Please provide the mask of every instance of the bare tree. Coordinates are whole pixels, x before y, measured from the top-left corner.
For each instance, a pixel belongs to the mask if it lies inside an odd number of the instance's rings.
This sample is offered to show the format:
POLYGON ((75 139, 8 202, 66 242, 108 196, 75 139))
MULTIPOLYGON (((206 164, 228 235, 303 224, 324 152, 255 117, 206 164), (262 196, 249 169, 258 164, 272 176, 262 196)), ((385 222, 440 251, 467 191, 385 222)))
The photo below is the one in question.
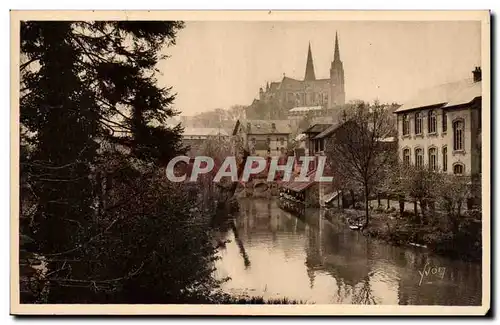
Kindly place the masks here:
POLYGON ((460 219, 462 216, 462 206, 471 195, 471 178, 466 176, 448 175, 444 175, 439 189, 439 193, 442 199, 442 206, 447 213, 451 221, 454 231, 458 227, 460 219))
POLYGON ((234 105, 230 107, 227 112, 227 118, 231 121, 236 121, 241 119, 245 119, 246 115, 246 106, 240 105, 234 105))
POLYGON ((358 185, 363 189, 365 202, 365 228, 369 223, 369 196, 380 183, 387 171, 387 167, 396 159, 396 143, 388 137, 394 130, 394 126, 390 121, 390 113, 383 107, 376 104, 372 106, 360 103, 351 109, 349 113, 345 112, 340 119, 341 124, 334 133, 326 147, 326 151, 335 175, 342 175, 348 182, 358 185))

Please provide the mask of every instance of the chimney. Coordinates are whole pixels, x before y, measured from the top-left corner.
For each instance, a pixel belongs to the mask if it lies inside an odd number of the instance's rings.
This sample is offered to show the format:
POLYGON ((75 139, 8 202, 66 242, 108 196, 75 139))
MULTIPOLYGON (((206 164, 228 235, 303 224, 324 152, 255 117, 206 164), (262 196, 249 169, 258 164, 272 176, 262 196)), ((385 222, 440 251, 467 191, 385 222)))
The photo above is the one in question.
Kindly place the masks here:
POLYGON ((473 75, 473 80, 474 82, 478 82, 482 80, 481 75, 481 67, 475 67, 475 69, 476 70, 472 71, 473 75))

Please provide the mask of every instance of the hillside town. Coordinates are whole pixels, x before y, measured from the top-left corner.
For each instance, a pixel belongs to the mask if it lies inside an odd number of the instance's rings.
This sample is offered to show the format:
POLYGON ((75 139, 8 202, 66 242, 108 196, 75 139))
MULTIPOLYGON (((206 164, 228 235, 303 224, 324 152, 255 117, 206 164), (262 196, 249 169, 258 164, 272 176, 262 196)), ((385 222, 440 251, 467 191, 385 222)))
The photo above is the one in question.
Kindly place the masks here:
MULTIPOLYGON (((340 45, 336 34, 333 58, 330 70, 330 79, 316 79, 311 48, 309 44, 303 81, 285 77, 279 82, 266 83, 265 91, 260 87, 258 97, 246 108, 239 108, 241 113, 231 118, 225 118, 220 114, 214 128, 186 128, 183 134, 183 141, 192 148, 203 145, 208 138, 231 142, 234 148, 236 144, 248 151, 250 155, 269 158, 280 156, 295 156, 294 175, 298 175, 301 167, 299 160, 300 156, 313 156, 317 159, 310 162, 309 170, 314 173, 320 156, 328 156, 330 145, 334 146, 335 136, 355 118, 365 117, 367 123, 371 122, 371 113, 385 115, 383 138, 377 140, 394 155, 393 172, 403 166, 412 166, 439 174, 454 175, 458 178, 467 178, 470 188, 462 205, 469 210, 481 205, 480 181, 481 174, 481 67, 475 67, 464 79, 441 85, 435 85, 415 93, 414 98, 402 104, 365 103, 360 101, 345 103, 345 86, 343 65, 340 56, 340 45), (366 115, 359 111, 366 110, 366 115)), ((302 184, 298 190, 293 182, 282 185, 283 190, 292 192, 299 196, 304 192, 313 191, 317 193, 312 201, 304 202, 306 206, 323 207, 333 205, 352 208, 356 202, 347 198, 346 187, 332 184, 318 187, 313 180, 302 184)), ((184 125, 195 124, 196 117, 182 117, 177 121, 184 125)), ((383 190, 386 196, 398 196, 389 190, 383 190)), ((332 165, 328 174, 337 179, 332 165)), ((425 189, 429 194, 439 189, 430 187, 425 189)), ((424 213, 415 208, 415 214, 424 213)), ((386 178, 395 176, 385 173, 386 178)), ((418 199, 407 197, 407 201, 418 199)))

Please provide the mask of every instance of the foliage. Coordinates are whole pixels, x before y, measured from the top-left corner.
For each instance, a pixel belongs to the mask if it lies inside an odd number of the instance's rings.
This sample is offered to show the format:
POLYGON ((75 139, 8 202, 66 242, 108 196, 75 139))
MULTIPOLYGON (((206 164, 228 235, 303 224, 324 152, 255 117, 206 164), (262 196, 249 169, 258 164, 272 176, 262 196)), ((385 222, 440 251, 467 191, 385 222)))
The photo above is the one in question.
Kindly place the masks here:
MULTIPOLYGON (((43 141, 43 133, 38 133, 45 123, 64 124, 78 131, 68 118, 72 115, 79 127, 91 136, 96 135, 118 142, 130 148, 134 156, 144 160, 166 163, 179 149, 180 127, 171 129, 162 125, 166 119, 177 113, 171 106, 175 96, 170 93, 170 89, 157 87, 157 62, 165 57, 159 54, 162 47, 175 44, 176 31, 184 25, 180 22, 104 21, 87 22, 37 22, 32 21, 21 24, 21 51, 24 61, 21 65, 21 122, 35 135, 33 141, 38 142, 43 141)), ((69 139, 62 137, 60 141, 66 143, 69 139)))
POLYGON ((445 211, 451 216, 455 216, 460 219, 462 212, 462 208, 465 202, 471 195, 471 179, 466 176, 447 175, 443 177, 439 193, 442 199, 441 204, 445 211))
POLYGON ((309 302, 298 300, 289 299, 285 297, 282 298, 266 299, 262 297, 234 297, 227 295, 218 300, 213 303, 236 304, 268 304, 287 305, 304 304, 308 304, 309 302))
POLYGON ((364 103, 360 103, 344 113, 341 119, 341 124, 326 147, 326 153, 329 158, 331 168, 340 185, 354 189, 362 189, 365 197, 365 224, 369 223, 369 210, 368 203, 369 197, 377 187, 388 172, 390 166, 396 157, 396 145, 392 142, 387 142, 386 138, 390 135, 394 127, 390 122, 389 113, 384 107, 376 105, 369 106, 364 103))
POLYGON ((168 182, 161 171, 144 167, 139 174, 134 173, 134 167, 124 163, 113 166, 107 171, 116 176, 113 188, 106 199, 105 214, 100 222, 98 234, 106 234, 93 241, 88 248, 88 254, 100 261, 94 266, 96 275, 99 279, 114 279, 97 283, 99 295, 93 298, 99 301, 125 303, 176 303, 195 302, 207 299, 220 282, 212 278, 216 251, 209 230, 209 221, 199 208, 199 188, 190 184, 168 182))
POLYGON ((219 169, 226 158, 231 155, 234 149, 231 141, 220 138, 213 138, 205 140, 200 150, 201 155, 209 157, 214 160, 214 167, 211 172, 198 176, 197 184, 201 190, 202 196, 200 204, 203 210, 211 211, 215 211, 219 205, 225 203, 229 199, 224 190, 227 190, 230 184, 232 183, 228 177, 223 177, 218 183, 214 183, 214 178, 219 170, 219 169))
POLYGON ((163 122, 177 113, 171 106, 175 97, 169 88, 158 88, 156 64, 163 57, 160 53, 162 47, 174 44, 177 30, 183 26, 180 22, 103 21, 87 22, 44 22, 28 21, 21 25, 21 88, 20 107, 21 133, 21 238, 31 238, 21 249, 22 255, 38 264, 42 271, 33 273, 31 263, 24 263, 21 276, 23 283, 30 283, 31 294, 22 294, 23 301, 57 303, 105 303, 192 302, 208 299, 219 283, 212 276, 215 253, 208 230, 208 222, 197 209, 199 188, 165 182, 163 166, 172 157, 185 151, 180 142, 181 127, 169 128, 163 126, 163 122))

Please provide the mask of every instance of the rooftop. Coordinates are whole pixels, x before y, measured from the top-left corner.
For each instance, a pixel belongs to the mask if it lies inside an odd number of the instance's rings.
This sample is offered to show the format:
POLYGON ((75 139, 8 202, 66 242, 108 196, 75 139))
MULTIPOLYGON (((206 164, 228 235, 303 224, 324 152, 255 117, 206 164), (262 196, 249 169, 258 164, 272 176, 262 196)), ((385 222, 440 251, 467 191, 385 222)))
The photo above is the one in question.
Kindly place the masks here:
POLYGON ((320 133, 327 129, 327 128, 331 126, 331 124, 314 124, 314 125, 310 127, 304 131, 302 132, 305 133, 320 133))
POLYGON ((323 131, 313 138, 316 139, 320 139, 328 136, 331 134, 338 128, 339 124, 338 123, 332 124, 331 124, 323 131))
POLYGON ((236 124, 234 129, 233 134, 236 134, 237 128, 240 125, 244 133, 251 134, 291 134, 292 128, 288 120, 238 120, 236 124), (274 128, 272 127, 274 123, 274 128))
POLYGON ((219 135, 223 136, 227 136, 229 135, 224 129, 220 128, 184 128, 183 136, 184 135, 185 136, 189 135, 190 136, 215 136, 219 135))
POLYGON ((289 112, 305 112, 318 110, 322 110, 324 108, 321 106, 312 106, 310 107, 296 107, 289 110, 289 112))
POLYGON ((476 98, 481 96, 481 82, 474 82, 472 78, 469 78, 458 81, 439 85, 420 90, 413 99, 404 104, 394 112, 398 113, 420 108, 434 106, 451 107, 469 103, 476 98))

